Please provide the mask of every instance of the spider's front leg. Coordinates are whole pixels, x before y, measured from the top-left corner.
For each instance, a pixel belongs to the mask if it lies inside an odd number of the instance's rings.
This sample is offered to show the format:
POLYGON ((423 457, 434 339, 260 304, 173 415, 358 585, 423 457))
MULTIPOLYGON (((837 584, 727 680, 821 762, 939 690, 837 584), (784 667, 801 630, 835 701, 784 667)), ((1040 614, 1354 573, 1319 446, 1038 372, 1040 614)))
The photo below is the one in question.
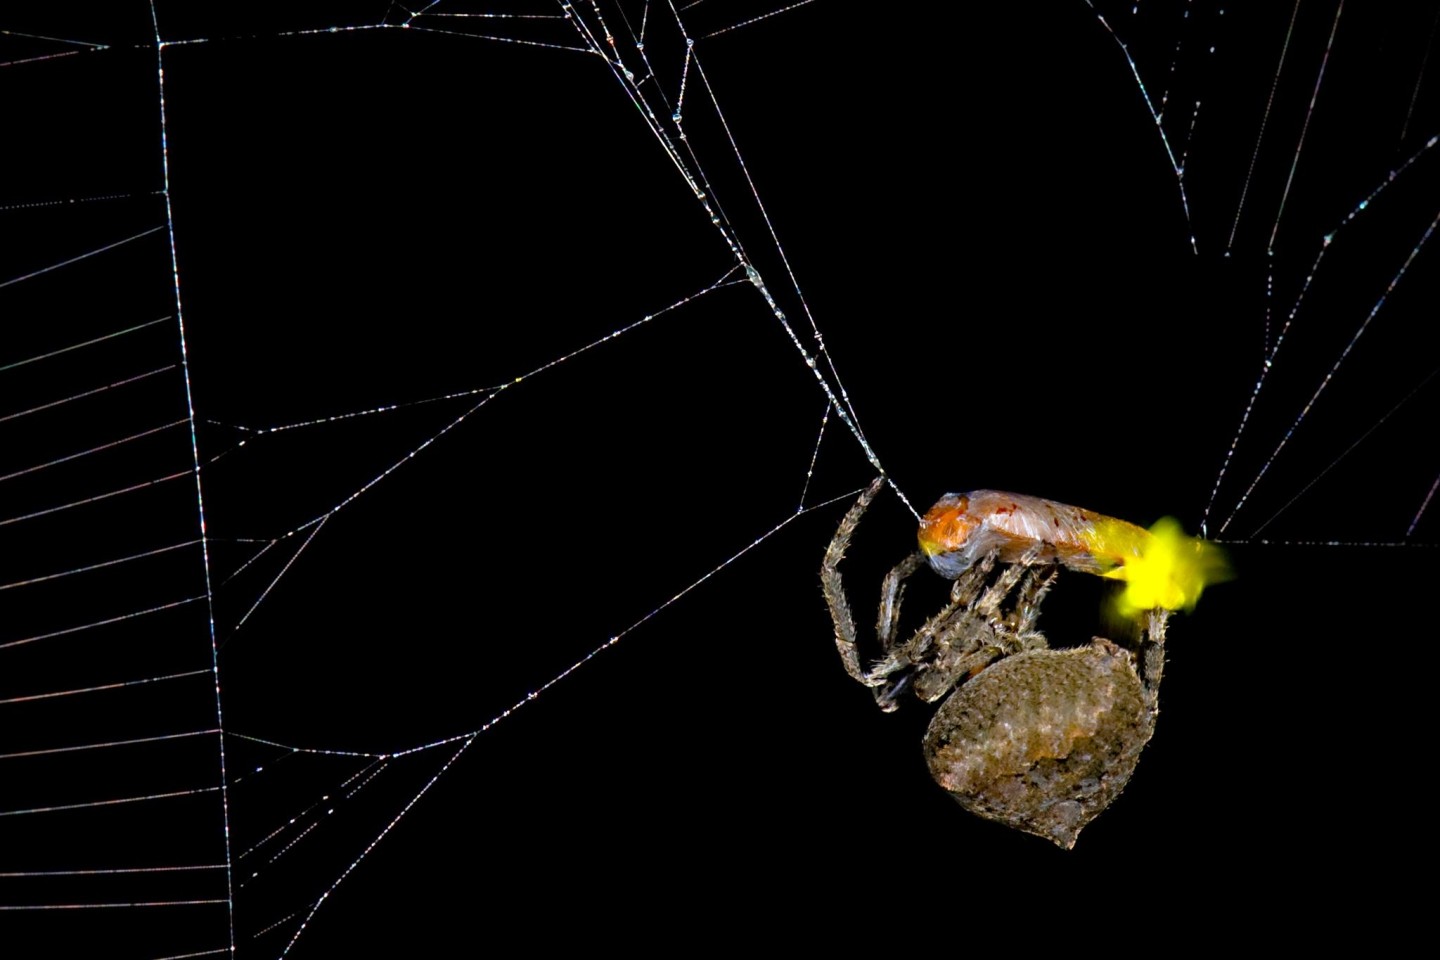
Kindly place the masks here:
MULTIPOLYGON (((874 689, 878 706, 888 712, 896 709, 895 699, 909 683, 913 661, 910 654, 923 646, 913 639, 899 649, 895 642, 905 581, 926 564, 926 555, 917 550, 892 568, 883 581, 878 611, 876 633, 884 658, 869 669, 862 664, 855 620, 845 593, 839 566, 862 516, 883 485, 884 477, 877 477, 860 496, 842 520, 826 552, 821 571, 822 589, 834 624, 837 649, 847 673, 855 680, 874 689)), ((972 592, 958 582, 950 605, 924 628, 938 631, 946 616, 960 603, 969 604, 978 592, 978 585, 972 592)), ((983 570, 988 571, 994 560, 988 558, 983 570)))
POLYGON ((915 694, 925 702, 934 702, 965 679, 1000 658, 1019 651, 1047 647, 1045 638, 1034 626, 1042 599, 1057 575, 1053 565, 1034 566, 1035 556, 1028 556, 1015 563, 1005 565, 992 583, 989 578, 998 557, 994 550, 958 578, 952 590, 952 603, 918 633, 912 644, 923 644, 928 650, 916 650, 914 656, 924 655, 925 662, 915 681, 915 694))
MULTIPOLYGON (((872 668, 871 675, 887 677, 886 682, 874 690, 877 705, 887 713, 897 709, 896 699, 914 682, 917 695, 928 702, 934 699, 923 691, 934 685, 931 672, 940 660, 954 660, 953 638, 984 631, 985 614, 978 618, 978 628, 969 621, 977 621, 974 611, 982 595, 992 597, 997 607, 1013 587, 1019 573, 1012 576, 1008 568, 1002 576, 1003 584, 985 588, 998 560, 998 551, 990 550, 954 580, 947 605, 926 621, 909 640, 898 646, 894 642, 899 620, 901 586, 904 579, 925 563, 924 552, 917 552, 900 563, 887 575, 882 590, 878 630, 886 657, 872 668)), ((964 652, 973 653, 982 642, 976 638, 964 652)))
MULTIPOLYGON (((917 695, 927 702, 935 699, 928 692, 934 688, 937 676, 944 671, 944 664, 959 655, 972 653, 981 647, 992 646, 985 641, 993 636, 986 616, 974 611, 997 561, 997 552, 991 551, 953 581, 948 603, 920 627, 910 639, 891 650, 875 671, 898 676, 875 694, 877 701, 886 712, 895 709, 894 700, 913 680, 917 695)), ((888 627, 893 635, 895 627, 893 623, 888 627)))
POLYGON ((1016 599, 1010 613, 1004 618, 1004 628, 1011 639, 1014 650, 1035 649, 1049 646, 1044 636, 1036 627, 1042 601, 1058 577, 1059 567, 1047 564, 1027 570, 1016 593, 1016 599))
MULTIPOLYGON (((886 684, 888 674, 871 672, 862 666, 859 653, 857 632, 853 615, 845 593, 839 566, 849 546, 851 538, 862 516, 884 484, 884 476, 878 476, 870 483, 843 518, 825 553, 821 571, 822 590, 833 621, 837 649, 846 671, 852 678, 868 687, 877 687, 886 684)), ((892 606, 898 607, 901 577, 894 570, 886 582, 893 587, 895 594, 892 606)))
POLYGON ((904 592, 904 581, 927 562, 923 552, 917 550, 892 568, 883 580, 877 620, 877 634, 882 652, 888 655, 893 647, 900 614, 900 607, 904 592))

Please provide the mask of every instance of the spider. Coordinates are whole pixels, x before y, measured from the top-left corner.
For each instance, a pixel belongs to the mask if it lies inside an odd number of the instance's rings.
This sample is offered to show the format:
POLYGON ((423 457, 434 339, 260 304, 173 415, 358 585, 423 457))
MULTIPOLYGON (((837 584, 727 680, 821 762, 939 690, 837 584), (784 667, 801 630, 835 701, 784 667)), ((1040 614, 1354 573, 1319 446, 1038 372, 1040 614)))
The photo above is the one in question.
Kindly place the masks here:
POLYGON ((844 516, 825 554, 820 576, 842 663, 851 677, 873 690, 880 709, 893 712, 906 688, 929 704, 946 697, 929 724, 922 746, 933 778, 968 811, 1072 849, 1081 830, 1122 792, 1155 728, 1168 610, 1160 604, 1143 612, 1136 652, 1100 637, 1076 649, 1051 649, 1036 625, 1041 603, 1062 566, 1094 573, 1142 565, 1131 544, 1151 535, 1136 526, 1037 498, 986 491, 945 497, 928 513, 921 527, 921 547, 892 568, 882 582, 877 629, 881 659, 868 668, 862 664, 854 620, 838 569, 862 516, 885 481, 877 476, 844 516), (898 643, 896 633, 905 581, 926 563, 954 581, 948 602, 907 640, 898 643))

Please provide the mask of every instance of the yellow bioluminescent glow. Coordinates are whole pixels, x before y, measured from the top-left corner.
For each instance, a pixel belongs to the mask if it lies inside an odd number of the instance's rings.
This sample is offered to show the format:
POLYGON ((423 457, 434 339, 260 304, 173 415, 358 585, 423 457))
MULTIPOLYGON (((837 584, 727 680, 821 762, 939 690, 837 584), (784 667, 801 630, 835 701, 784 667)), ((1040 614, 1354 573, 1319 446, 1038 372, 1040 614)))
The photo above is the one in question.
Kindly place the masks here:
MULTIPOLYGON (((1206 586, 1230 579, 1232 575, 1223 551, 1212 543, 1186 535, 1177 519, 1166 517, 1156 522, 1143 539, 1134 538, 1129 524, 1113 532, 1128 543, 1123 563, 1103 573, 1104 577, 1125 581, 1125 587, 1118 599, 1119 612, 1132 620, 1155 608, 1189 611, 1193 609, 1206 586)), ((1103 542, 1111 538, 1104 522, 1096 524, 1095 536, 1103 542)))

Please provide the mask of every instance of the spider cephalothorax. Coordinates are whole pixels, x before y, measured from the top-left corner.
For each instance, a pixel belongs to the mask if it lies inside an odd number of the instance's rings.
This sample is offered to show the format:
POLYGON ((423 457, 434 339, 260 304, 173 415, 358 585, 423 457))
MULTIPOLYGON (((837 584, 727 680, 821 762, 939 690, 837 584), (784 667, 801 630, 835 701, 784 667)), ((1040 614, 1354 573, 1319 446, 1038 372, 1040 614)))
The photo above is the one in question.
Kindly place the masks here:
POLYGON ((881 659, 868 669, 861 663, 854 621, 838 568, 861 517, 885 481, 877 477, 845 515, 825 555, 820 575, 842 661, 851 677, 872 689, 882 710, 895 710, 898 696, 908 688, 927 703, 946 697, 930 723, 923 748, 933 777, 967 810, 1071 848, 1081 830, 1121 792, 1154 730, 1167 612, 1162 606, 1144 612, 1137 653, 1101 637, 1079 648, 1051 649, 1036 627, 1040 604, 1061 566, 1100 574, 1141 556, 1127 544, 1150 536, 1141 528, 1052 502, 988 491, 944 497, 921 526, 921 548, 897 564, 883 580, 877 629, 881 659), (926 562, 954 581, 947 604, 903 643, 895 638, 904 584, 926 562), (994 499, 983 515, 970 507, 994 499))

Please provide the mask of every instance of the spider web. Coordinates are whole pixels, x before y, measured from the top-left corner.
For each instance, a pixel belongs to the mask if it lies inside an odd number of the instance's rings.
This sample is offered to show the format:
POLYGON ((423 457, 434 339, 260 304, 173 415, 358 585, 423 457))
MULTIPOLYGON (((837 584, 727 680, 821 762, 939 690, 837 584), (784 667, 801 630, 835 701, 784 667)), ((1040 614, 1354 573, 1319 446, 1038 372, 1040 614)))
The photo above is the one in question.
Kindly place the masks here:
MULTIPOLYGON (((1239 13, 1208 4, 1070 5, 1037 24, 1003 11, 853 13, 830 4, 699 4, 306 5, 28 10, 6 13, 0 45, 15 138, 0 196, 5 449, 0 659, 0 923, 54 950, 94 942, 116 956, 326 955, 393 937, 404 953, 531 930, 552 938, 775 923, 794 931, 834 927, 833 903, 797 907, 795 889, 875 891, 876 872, 922 890, 966 862, 979 876, 1118 881, 1144 856, 1166 876, 1241 855, 1291 880, 1338 803, 1362 824, 1389 806, 1327 771, 1401 763, 1365 723, 1419 679, 1332 696, 1358 641, 1375 642, 1371 592, 1412 589, 1432 570, 1434 369, 1416 334, 1433 309, 1437 107, 1425 79, 1436 11, 1382 15, 1348 6, 1239 13), (1231 543, 1243 577, 1176 627, 1160 732, 1126 795, 1066 859, 959 814, 916 762, 924 710, 881 719, 836 668, 813 571, 841 507, 879 461, 917 505, 964 486, 1013 487, 1144 521, 1169 511, 1231 543)), ((862 611, 914 527, 894 497, 867 520, 845 572, 862 611)), ((1094 629, 1092 597, 1055 595, 1044 626, 1074 643, 1094 629)), ((1371 849, 1382 826, 1330 835, 1330 848, 1371 849)))

